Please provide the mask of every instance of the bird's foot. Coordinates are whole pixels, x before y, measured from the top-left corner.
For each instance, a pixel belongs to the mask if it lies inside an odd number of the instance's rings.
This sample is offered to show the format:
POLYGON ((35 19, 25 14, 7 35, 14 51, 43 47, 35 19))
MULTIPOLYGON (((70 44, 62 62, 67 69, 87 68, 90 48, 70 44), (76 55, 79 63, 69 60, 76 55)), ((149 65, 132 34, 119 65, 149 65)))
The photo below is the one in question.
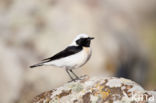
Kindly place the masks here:
POLYGON ((68 82, 68 83, 73 82, 75 82, 79 80, 83 80, 82 79, 78 77, 69 81, 68 82))
POLYGON ((73 80, 68 81, 68 83, 72 82, 76 82, 76 79, 71 79, 73 80))
POLYGON ((83 80, 89 78, 87 75, 83 75, 79 77, 74 78, 76 79, 70 79, 72 80, 68 81, 68 83, 73 82, 75 82, 79 80, 83 80))

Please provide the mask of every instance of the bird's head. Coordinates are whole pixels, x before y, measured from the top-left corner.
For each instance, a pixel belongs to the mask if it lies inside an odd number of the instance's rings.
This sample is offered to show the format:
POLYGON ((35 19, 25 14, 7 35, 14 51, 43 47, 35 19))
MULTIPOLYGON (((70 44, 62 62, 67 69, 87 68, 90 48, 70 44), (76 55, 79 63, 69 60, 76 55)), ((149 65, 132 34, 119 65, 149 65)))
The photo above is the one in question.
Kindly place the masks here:
POLYGON ((95 37, 90 37, 86 34, 79 34, 74 40, 72 44, 73 45, 75 45, 85 47, 90 47, 91 40, 95 39, 93 38, 95 37))

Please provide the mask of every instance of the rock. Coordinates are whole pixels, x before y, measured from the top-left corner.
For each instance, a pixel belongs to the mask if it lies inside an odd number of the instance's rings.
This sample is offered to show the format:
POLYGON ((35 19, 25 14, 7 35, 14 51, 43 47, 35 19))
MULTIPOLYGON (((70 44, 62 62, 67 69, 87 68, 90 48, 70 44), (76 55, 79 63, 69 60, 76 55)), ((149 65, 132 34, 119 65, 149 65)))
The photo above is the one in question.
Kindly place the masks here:
POLYGON ((80 78, 82 78, 82 79, 75 82, 66 83, 66 84, 56 89, 46 92, 43 93, 39 95, 34 98, 32 103, 156 103, 156 91, 147 91, 143 89, 140 85, 130 80, 122 78, 110 77, 96 77, 90 78, 86 76, 80 78))

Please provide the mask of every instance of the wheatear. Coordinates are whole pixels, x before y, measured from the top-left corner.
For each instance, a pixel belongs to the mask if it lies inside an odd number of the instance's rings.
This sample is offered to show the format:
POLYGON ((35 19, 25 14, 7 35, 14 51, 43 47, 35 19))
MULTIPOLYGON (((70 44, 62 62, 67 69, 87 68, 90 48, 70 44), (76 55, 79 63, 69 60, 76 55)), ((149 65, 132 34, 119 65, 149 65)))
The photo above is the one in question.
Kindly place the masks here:
POLYGON ((46 59, 43 59, 42 62, 39 63, 31 66, 29 67, 32 68, 40 66, 54 66, 62 68, 65 68, 66 71, 72 80, 76 80, 80 78, 71 70, 78 68, 80 68, 82 66, 90 59, 92 51, 91 52, 90 44, 92 39, 95 39, 92 37, 87 36, 89 35, 83 34, 79 34, 69 46, 62 51, 51 57, 46 59), (74 79, 71 75, 71 72, 75 77, 74 79))

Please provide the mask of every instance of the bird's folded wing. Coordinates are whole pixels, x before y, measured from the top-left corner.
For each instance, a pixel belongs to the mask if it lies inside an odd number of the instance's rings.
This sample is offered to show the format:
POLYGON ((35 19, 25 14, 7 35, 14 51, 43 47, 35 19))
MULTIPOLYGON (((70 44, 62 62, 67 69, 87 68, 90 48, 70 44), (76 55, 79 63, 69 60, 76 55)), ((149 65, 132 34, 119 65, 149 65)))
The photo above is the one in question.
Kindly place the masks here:
POLYGON ((76 46, 70 46, 68 47, 62 51, 53 56, 49 58, 44 59, 41 61, 46 62, 47 62, 59 59, 69 56, 73 55, 81 51, 82 49, 82 47, 76 46))

